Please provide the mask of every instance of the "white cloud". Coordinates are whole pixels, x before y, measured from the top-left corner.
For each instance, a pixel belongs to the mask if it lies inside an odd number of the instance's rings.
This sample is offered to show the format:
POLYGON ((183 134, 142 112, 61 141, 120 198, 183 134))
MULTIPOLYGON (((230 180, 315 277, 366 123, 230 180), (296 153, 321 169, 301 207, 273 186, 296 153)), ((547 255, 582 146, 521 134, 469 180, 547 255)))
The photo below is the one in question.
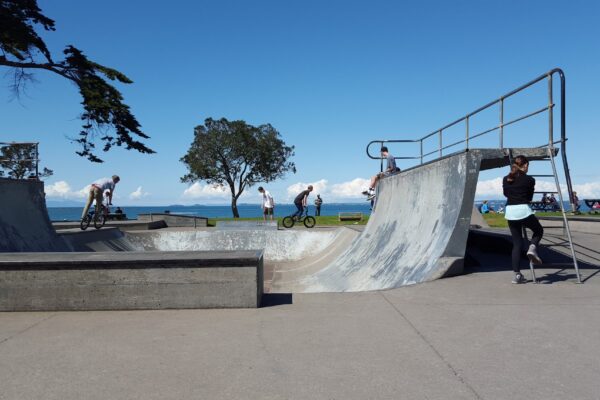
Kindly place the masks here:
POLYGON ((65 181, 58 181, 45 187, 45 193, 48 198, 75 199, 82 199, 87 197, 89 190, 89 185, 83 188, 78 191, 73 191, 70 185, 65 181))
POLYGON ((328 180, 322 179, 316 182, 308 183, 300 182, 292 185, 287 188, 287 195, 288 199, 293 199, 301 192, 306 189, 308 185, 312 185, 314 194, 322 194, 326 193, 328 180))
POLYGON ((151 193, 145 192, 144 193, 142 186, 139 186, 134 192, 130 193, 129 198, 133 200, 138 200, 149 195, 151 193))
MULTIPOLYGON (((476 192, 476 197, 481 198, 503 199, 502 180, 502 176, 494 179, 481 181, 478 182, 476 192)), ((600 182, 590 182, 586 183, 573 185, 573 190, 577 192, 579 199, 594 198, 600 198, 600 182)), ((556 186, 554 182, 541 180, 537 179, 536 184, 535 191, 540 192, 551 192, 556 191, 556 186)), ((568 199, 567 194, 567 187, 565 183, 560 183, 561 188, 565 201, 568 199)))
POLYGON ((588 182, 590 183, 578 184, 573 184, 573 190, 577 192, 577 196, 581 199, 592 198, 600 198, 600 182, 588 182))
POLYGON ((369 179, 360 178, 356 178, 351 181, 335 184, 331 187, 330 195, 336 198, 359 198, 363 197, 362 192, 368 188, 370 183, 369 179))
POLYGON ((183 197, 187 199, 217 198, 226 198, 231 196, 230 191, 223 186, 206 185, 202 185, 198 182, 196 182, 183 191, 183 197))

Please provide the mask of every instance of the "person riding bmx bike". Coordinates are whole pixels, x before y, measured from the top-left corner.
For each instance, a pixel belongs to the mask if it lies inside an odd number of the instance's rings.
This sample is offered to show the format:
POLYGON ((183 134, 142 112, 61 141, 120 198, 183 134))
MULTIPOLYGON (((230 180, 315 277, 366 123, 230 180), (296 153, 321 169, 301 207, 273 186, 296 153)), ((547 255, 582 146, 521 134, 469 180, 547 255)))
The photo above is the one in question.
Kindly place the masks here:
POLYGON ((90 187, 88 198, 87 202, 82 212, 81 221, 87 216, 90 206, 95 199, 95 215, 99 215, 101 211, 101 206, 103 203, 104 197, 103 195, 105 191, 108 193, 108 205, 112 205, 112 197, 113 197, 116 184, 120 181, 120 177, 116 175, 113 175, 112 178, 102 178, 92 183, 90 187))

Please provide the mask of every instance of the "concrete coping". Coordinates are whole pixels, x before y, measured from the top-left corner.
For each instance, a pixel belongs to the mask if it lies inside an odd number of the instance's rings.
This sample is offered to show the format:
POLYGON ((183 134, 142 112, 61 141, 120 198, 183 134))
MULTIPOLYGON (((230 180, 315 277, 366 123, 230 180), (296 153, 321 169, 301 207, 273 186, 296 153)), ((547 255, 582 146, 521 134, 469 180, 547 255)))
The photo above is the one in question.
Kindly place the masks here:
POLYGON ((0 270, 57 270, 70 269, 74 270, 89 269, 96 269, 100 266, 105 269, 120 269, 171 268, 236 267, 251 264, 256 264, 263 256, 263 250, 250 250, 248 251, 151 251, 117 252, 50 252, 46 253, 36 252, 10 253, 0 253, 0 270))

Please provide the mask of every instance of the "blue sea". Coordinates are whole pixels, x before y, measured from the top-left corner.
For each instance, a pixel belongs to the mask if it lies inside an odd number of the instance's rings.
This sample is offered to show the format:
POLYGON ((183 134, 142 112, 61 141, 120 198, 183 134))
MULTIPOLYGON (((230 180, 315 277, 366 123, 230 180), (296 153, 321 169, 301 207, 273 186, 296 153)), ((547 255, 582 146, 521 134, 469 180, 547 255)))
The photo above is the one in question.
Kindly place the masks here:
MULTIPOLYGON (((175 205, 166 206, 121 207, 129 219, 136 219, 138 214, 147 213, 163 213, 168 210, 170 213, 205 217, 212 218, 228 218, 233 216, 230 205, 195 205, 191 206, 175 205)), ((337 216, 339 212, 361 212, 365 215, 370 215, 370 203, 365 201, 364 203, 332 203, 324 204, 321 208, 321 216, 337 216)), ((74 221, 79 220, 82 210, 82 206, 78 207, 48 207, 49 216, 52 221, 74 221)), ((238 204, 238 210, 241 218, 253 218, 262 216, 262 211, 259 205, 255 204, 238 204)), ((275 216, 281 217, 289 215, 295 212, 297 208, 292 204, 281 204, 276 206, 275 211, 275 216)), ((489 203, 493 210, 498 210, 505 205, 505 200, 490 200, 489 203)), ((315 211, 315 207, 310 205, 309 214, 314 215, 315 211)), ((582 206, 581 211, 588 211, 588 209, 582 201, 582 206)), ((476 201, 475 206, 480 207, 482 201, 476 201)), ((570 205, 565 202, 565 208, 569 209, 570 205)), ((114 211, 114 206, 111 211, 114 211)))
MULTIPOLYGON (((163 213, 167 211, 174 214, 179 214, 212 218, 233 217, 230 205, 195 205, 191 206, 173 205, 169 206, 121 207, 128 219, 136 219, 138 215, 144 213, 163 213)), ((361 212, 365 215, 370 215, 370 203, 365 201, 364 203, 334 203, 324 204, 321 208, 321 216, 337 216, 339 212, 361 212)), ((49 216, 52 221, 74 221, 79 220, 83 206, 79 207, 48 207, 49 216)), ((240 217, 245 218, 262 217, 262 210, 259 204, 238 204, 238 210, 240 217)), ((280 217, 290 215, 296 211, 296 207, 292 204, 278 204, 275 208, 275 216, 280 217)), ((314 216, 315 210, 315 206, 309 206, 309 214, 314 216)), ((116 210, 112 206, 111 211, 116 210)))

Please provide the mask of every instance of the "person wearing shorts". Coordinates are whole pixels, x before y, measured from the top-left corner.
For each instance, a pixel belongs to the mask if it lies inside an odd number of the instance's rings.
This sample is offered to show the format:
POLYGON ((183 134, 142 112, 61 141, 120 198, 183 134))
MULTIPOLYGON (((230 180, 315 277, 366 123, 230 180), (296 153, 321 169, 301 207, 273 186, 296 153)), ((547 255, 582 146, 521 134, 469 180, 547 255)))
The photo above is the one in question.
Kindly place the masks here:
POLYGON ((82 214, 81 219, 85 218, 93 201, 95 200, 95 210, 97 216, 100 212, 100 208, 103 202, 103 194, 106 190, 108 194, 109 205, 112 205, 112 199, 114 192, 115 186, 120 180, 119 176, 113 174, 112 178, 102 178, 94 182, 90 187, 88 198, 87 202, 83 210, 82 214))
POLYGON ((272 222, 274 218, 274 200, 272 196, 269 191, 265 190, 263 187, 259 187, 258 190, 262 195, 262 200, 263 218, 265 223, 269 214, 272 222))
POLYGON ((507 199, 505 211, 505 218, 508 222, 513 242, 512 257, 512 268, 514 273, 514 277, 512 283, 519 284, 527 282, 520 271, 520 260, 524 237, 523 238, 523 227, 530 228, 533 232, 530 245, 527 251, 527 256, 533 264, 542 264, 542 261, 536 252, 543 235, 543 228, 533 212, 529 204, 533 198, 535 186, 535 179, 527 174, 529 163, 525 156, 519 155, 514 160, 509 174, 503 178, 503 192, 507 199))
POLYGON ((375 191, 378 181, 384 177, 392 175, 396 173, 400 172, 400 170, 396 165, 394 156, 390 154, 388 149, 386 146, 382 146, 380 152, 381 150, 381 157, 386 159, 386 169, 382 172, 375 175, 371 178, 370 183, 369 189, 361 193, 368 196, 368 200, 372 200, 375 196, 375 191))

